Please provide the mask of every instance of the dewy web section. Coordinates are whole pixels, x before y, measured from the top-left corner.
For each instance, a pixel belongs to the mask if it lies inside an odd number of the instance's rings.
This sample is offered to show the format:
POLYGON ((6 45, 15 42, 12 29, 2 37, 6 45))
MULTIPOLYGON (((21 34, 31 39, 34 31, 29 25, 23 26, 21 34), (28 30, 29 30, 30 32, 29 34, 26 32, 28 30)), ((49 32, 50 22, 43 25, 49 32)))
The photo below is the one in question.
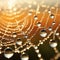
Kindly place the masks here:
MULTIPOLYGON (((15 53, 21 53, 21 60, 26 60, 31 59, 28 57, 30 56, 26 54, 26 51, 30 49, 32 46, 37 54, 38 58, 38 59, 42 60, 40 59, 44 60, 42 54, 38 51, 40 51, 38 47, 42 44, 43 46, 44 42, 48 41, 48 42, 51 48, 52 47, 54 50, 56 54, 60 56, 60 53, 57 48, 56 48, 58 44, 56 40, 56 36, 59 42, 60 40, 60 4, 59 0, 49 0, 51 1, 47 0, 0 0, 0 48, 1 46, 0 51, 1 54, 4 53, 4 56, 7 58, 11 58, 14 54, 15 53), (4 47, 6 48, 3 48, 4 47)), ((51 58, 54 59, 52 60, 57 59, 60 57, 55 58, 57 57, 51 58)))

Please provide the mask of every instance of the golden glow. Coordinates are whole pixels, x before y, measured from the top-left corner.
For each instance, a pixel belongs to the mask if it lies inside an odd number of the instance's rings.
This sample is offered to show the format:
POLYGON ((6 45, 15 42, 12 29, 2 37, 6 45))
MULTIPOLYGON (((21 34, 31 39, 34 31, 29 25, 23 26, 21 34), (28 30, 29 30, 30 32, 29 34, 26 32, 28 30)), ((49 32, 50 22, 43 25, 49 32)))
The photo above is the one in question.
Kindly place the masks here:
POLYGON ((16 0, 8 0, 8 9, 12 9, 16 3, 16 0))

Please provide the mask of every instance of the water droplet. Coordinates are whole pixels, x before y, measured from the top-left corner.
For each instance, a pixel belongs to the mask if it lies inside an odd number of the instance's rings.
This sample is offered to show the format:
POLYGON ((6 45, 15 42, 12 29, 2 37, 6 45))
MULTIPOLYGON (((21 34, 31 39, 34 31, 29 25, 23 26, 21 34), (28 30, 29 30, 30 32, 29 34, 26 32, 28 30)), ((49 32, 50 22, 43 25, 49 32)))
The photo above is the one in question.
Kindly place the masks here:
POLYGON ((51 10, 48 10, 49 15, 51 12, 51 10))
POLYGON ((59 33, 56 33, 56 36, 59 36, 59 33))
POLYGON ((53 19, 54 18, 54 14, 51 14, 50 17, 51 18, 53 19))
POLYGON ((24 35, 24 38, 28 38, 28 35, 24 35))
POLYGON ((38 46, 34 46, 34 49, 38 49, 38 46))
POLYGON ((52 25, 55 25, 55 22, 52 22, 52 25))
POLYGON ((34 20, 37 20, 39 18, 36 16, 34 16, 34 20))
POLYGON ((22 45, 22 42, 20 38, 18 38, 16 42, 17 45, 22 45))
POLYGON ((39 50, 37 49, 34 51, 37 53, 39 53, 39 50))
POLYGON ((29 56, 26 54, 22 54, 21 56, 21 60, 29 60, 29 56))
POLYGON ((57 42, 54 40, 53 39, 50 43, 50 46, 53 48, 57 47, 57 42))
POLYGON ((12 49, 8 47, 8 49, 7 47, 4 51, 4 56, 9 59, 10 58, 14 55, 13 50, 12 49))
POLYGON ((45 29, 44 29, 40 31, 40 36, 42 37, 46 37, 47 35, 47 33, 45 29))
POLYGON ((40 27, 41 25, 40 21, 39 23, 38 21, 37 26, 40 27))
POLYGON ((39 59, 41 56, 41 54, 38 54, 39 59))
POLYGON ((48 30, 51 31, 52 31, 52 27, 49 27, 48 30))

